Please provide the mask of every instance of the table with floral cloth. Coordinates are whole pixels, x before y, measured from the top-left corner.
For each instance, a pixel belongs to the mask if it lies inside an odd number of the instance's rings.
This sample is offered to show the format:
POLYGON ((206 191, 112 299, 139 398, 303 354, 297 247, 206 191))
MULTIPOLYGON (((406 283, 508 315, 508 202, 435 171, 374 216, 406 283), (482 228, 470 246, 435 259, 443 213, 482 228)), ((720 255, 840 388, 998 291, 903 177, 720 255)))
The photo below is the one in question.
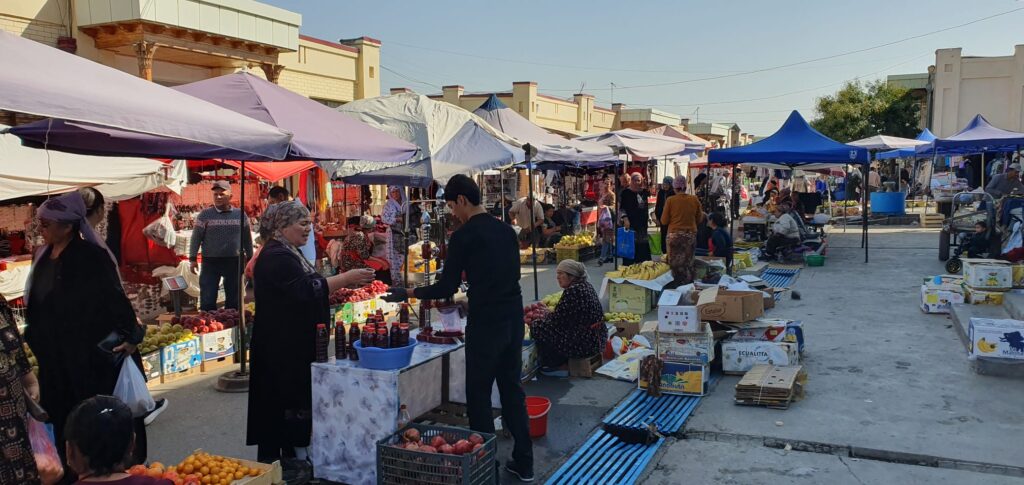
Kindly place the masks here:
MULTIPOLYGON (((359 367, 358 362, 343 360, 312 364, 313 434, 309 452, 317 478, 355 485, 376 483, 376 442, 396 431, 401 404, 406 405, 408 413, 413 419, 442 405, 443 366, 448 365, 451 370, 449 355, 463 348, 463 344, 440 345, 421 342, 416 346, 409 366, 401 369, 382 371, 359 367)), ((457 375, 464 373, 464 369, 458 369, 457 375)))

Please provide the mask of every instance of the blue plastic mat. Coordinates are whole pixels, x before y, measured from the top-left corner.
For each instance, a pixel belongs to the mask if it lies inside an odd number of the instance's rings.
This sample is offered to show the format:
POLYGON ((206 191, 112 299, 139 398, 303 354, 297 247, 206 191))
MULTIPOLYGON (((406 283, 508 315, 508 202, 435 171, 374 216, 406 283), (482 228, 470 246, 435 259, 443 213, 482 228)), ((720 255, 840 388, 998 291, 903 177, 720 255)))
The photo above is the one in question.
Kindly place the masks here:
POLYGON ((598 430, 547 480, 546 484, 632 484, 637 480, 664 441, 664 437, 651 445, 633 444, 626 444, 602 430, 598 430))
MULTIPOLYGON (((776 288, 789 288, 793 283, 800 272, 800 268, 783 268, 770 266, 761 273, 760 277, 769 287, 776 288)), ((782 294, 778 292, 775 296, 776 301, 781 300, 782 294)))
POLYGON ((672 395, 667 394, 657 398, 649 396, 645 390, 636 389, 604 419, 603 423, 641 428, 653 423, 662 434, 672 434, 677 433, 700 401, 700 397, 672 395))

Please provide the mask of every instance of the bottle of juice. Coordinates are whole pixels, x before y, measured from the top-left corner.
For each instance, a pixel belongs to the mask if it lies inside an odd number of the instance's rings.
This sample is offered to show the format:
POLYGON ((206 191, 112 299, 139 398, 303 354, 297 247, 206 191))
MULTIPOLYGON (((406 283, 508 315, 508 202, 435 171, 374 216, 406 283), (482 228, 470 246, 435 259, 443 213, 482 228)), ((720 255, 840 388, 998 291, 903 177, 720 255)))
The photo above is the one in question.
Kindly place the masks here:
POLYGON ((328 362, 328 357, 327 352, 329 340, 329 333, 326 324, 322 323, 316 325, 316 338, 315 361, 319 363, 328 362))
MULTIPOLYGON (((356 322, 352 322, 350 326, 348 337, 348 349, 354 349, 354 343, 361 340, 360 330, 359 326, 356 322)), ((351 359, 352 352, 350 352, 349 354, 351 359)))
POLYGON ((376 332, 375 328, 372 324, 368 323, 364 325, 362 333, 362 337, 360 341, 363 348, 376 347, 376 332))
POLYGON ((394 348, 397 347, 401 347, 400 342, 400 328, 398 322, 392 322, 389 333, 390 347, 394 348))
POLYGON ((347 352, 346 331, 342 322, 335 322, 335 354, 336 360, 342 360, 347 358, 347 352))
POLYGON ((390 344, 388 331, 385 327, 381 327, 377 329, 377 334, 376 343, 378 347, 383 348, 389 348, 390 344))

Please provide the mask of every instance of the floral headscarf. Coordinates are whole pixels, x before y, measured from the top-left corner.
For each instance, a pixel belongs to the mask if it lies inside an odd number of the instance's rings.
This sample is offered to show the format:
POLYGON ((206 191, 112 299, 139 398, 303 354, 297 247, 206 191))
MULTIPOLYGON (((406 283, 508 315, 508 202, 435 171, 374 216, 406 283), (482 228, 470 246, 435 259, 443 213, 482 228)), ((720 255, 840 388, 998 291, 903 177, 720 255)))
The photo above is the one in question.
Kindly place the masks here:
MULTIPOLYGON (((281 231, 285 228, 311 216, 309 211, 300 201, 285 201, 268 207, 261 217, 260 222, 261 232, 278 241, 287 248, 302 262, 307 273, 316 273, 315 269, 312 265, 299 251, 295 246, 283 237, 281 231)), ((311 233, 309 237, 314 237, 311 233)))

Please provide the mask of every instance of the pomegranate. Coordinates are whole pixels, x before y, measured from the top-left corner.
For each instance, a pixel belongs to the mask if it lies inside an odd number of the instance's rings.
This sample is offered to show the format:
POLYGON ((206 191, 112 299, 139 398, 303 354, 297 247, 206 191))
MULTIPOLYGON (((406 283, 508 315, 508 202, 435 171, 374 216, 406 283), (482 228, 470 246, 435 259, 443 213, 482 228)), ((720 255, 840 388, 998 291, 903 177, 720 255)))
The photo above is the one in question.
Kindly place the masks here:
POLYGON ((438 448, 438 451, 444 454, 454 454, 454 448, 453 446, 448 444, 444 444, 438 448))
POLYGON ((476 445, 481 445, 485 442, 484 441, 483 437, 479 434, 477 433, 473 433, 468 436, 468 441, 473 444, 476 445))
POLYGON ((420 442, 421 436, 419 430, 414 428, 409 428, 403 433, 402 437, 404 441, 409 442, 420 442))
POLYGON ((447 443, 443 437, 439 435, 437 435, 432 438, 429 444, 435 448, 440 449, 442 446, 447 444, 447 443))
POLYGON ((418 451, 428 453, 437 453, 437 449, 435 447, 428 445, 424 445, 419 447, 418 451))
POLYGON ((472 445, 468 440, 462 439, 464 440, 458 440, 453 446, 455 454, 462 455, 468 453, 472 451, 472 445))

